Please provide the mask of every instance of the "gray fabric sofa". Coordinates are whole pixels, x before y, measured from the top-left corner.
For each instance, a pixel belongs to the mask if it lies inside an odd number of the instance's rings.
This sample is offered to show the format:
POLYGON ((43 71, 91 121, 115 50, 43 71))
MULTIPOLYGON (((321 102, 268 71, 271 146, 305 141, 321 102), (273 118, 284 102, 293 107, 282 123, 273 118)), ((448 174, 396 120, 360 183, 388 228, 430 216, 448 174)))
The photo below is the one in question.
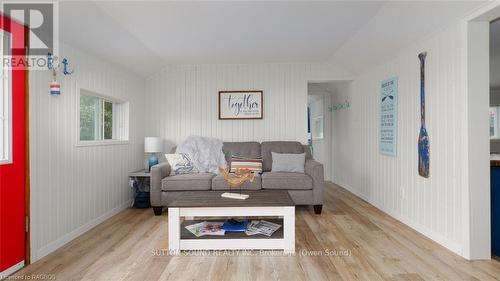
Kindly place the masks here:
MULTIPOLYGON (((263 157, 263 174, 256 177, 254 182, 243 185, 243 190, 272 190, 287 190, 296 205, 313 205, 316 215, 321 213, 323 201, 324 173, 322 164, 312 159, 310 149, 298 142, 288 142, 279 141, 275 142, 224 142, 223 151, 229 164, 232 155, 250 158, 263 157), (272 172, 272 159, 271 152, 284 153, 302 153, 306 152, 305 173, 272 172)), ((163 207, 168 207, 169 203, 187 191, 210 190, 229 190, 229 186, 225 182, 223 176, 209 173, 201 173, 170 176, 170 167, 167 161, 151 167, 151 182, 150 199, 155 215, 160 215, 163 207)))

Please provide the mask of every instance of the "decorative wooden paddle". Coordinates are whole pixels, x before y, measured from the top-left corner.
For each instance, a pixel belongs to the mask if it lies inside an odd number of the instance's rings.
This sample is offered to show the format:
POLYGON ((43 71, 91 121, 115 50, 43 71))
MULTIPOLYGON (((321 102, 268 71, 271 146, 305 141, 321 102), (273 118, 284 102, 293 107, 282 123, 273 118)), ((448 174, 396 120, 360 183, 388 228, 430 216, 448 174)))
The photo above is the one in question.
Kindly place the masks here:
POLYGON ((420 62, 420 70, 421 80, 420 87, 421 109, 421 125, 418 142, 418 155, 419 153, 418 165, 419 175, 425 178, 429 178, 430 162, 430 148, 429 137, 425 125, 425 64, 426 52, 423 52, 418 55, 420 62))

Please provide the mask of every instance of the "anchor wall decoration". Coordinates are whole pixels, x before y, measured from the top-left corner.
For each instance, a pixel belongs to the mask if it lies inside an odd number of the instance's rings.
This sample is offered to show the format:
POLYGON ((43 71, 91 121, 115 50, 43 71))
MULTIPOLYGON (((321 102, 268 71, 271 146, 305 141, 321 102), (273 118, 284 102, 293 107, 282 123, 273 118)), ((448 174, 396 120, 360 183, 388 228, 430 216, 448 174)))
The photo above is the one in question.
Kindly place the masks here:
MULTIPOLYGON (((57 79, 57 72, 59 69, 60 64, 58 62, 58 57, 53 55, 52 53, 48 53, 47 58, 47 67, 51 72, 52 70, 52 77, 50 85, 50 92, 48 92, 52 95, 60 95, 61 93, 61 88, 60 84, 57 79)), ((68 64, 69 66, 69 62, 68 59, 64 58, 61 63, 63 64, 62 74, 66 75, 70 75, 75 71, 69 69, 68 64)))

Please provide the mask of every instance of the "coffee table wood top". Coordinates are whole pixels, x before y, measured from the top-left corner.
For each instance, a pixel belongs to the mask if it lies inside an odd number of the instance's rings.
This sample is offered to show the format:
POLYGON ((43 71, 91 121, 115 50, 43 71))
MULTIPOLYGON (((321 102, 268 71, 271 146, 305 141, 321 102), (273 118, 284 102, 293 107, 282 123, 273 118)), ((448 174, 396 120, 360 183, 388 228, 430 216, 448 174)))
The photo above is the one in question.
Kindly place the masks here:
MULTIPOLYGON (((245 200, 227 198, 221 197, 221 194, 230 191, 202 191, 184 192, 181 196, 170 203, 168 207, 180 208, 187 207, 272 207, 295 206, 287 191, 275 190, 260 190, 258 191, 243 191, 242 194, 247 194, 251 196, 245 200)), ((234 193, 240 192, 235 190, 234 193)))

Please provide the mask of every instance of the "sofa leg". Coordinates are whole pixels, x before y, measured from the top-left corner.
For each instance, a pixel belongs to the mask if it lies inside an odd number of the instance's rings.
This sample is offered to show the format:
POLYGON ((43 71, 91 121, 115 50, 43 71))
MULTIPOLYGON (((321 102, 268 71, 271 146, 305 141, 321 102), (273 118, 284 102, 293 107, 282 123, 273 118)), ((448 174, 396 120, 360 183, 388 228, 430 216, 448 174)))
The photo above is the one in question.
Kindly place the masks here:
POLYGON ((163 213, 162 212, 163 207, 153 207, 154 214, 155 216, 159 216, 163 213))
POLYGON ((319 214, 317 215, 321 214, 322 210, 322 205, 314 205, 313 207, 315 214, 319 214))

